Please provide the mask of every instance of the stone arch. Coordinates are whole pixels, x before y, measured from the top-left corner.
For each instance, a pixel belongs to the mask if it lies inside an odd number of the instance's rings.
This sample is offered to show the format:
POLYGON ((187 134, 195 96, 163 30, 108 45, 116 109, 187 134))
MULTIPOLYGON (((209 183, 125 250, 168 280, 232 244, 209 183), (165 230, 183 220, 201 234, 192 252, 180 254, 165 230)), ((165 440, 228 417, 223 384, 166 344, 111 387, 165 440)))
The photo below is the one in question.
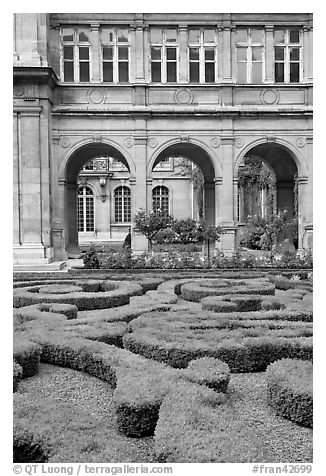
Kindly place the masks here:
POLYGON ((235 158, 234 167, 234 177, 237 178, 239 165, 242 163, 243 159, 249 151, 260 145, 267 144, 271 145, 275 144, 281 147, 288 152, 291 157, 294 161, 297 167, 298 175, 303 176, 307 176, 308 172, 307 164, 305 158, 297 148, 292 144, 288 141, 280 138, 274 138, 270 140, 265 137, 254 140, 247 144, 239 153, 235 158))
POLYGON ((150 177, 152 171, 155 166, 159 162, 158 158, 167 150, 175 146, 190 146, 188 147, 194 146, 202 150, 210 161, 214 169, 215 178, 222 176, 222 163, 218 155, 213 153, 212 149, 209 148, 206 144, 199 140, 191 138, 191 139, 186 141, 176 138, 166 141, 157 148, 151 156, 148 161, 147 170, 147 177, 150 177))
MULTIPOLYGON (((216 211, 216 195, 215 191, 216 187, 215 181, 216 177, 222 176, 222 166, 219 157, 214 154, 206 145, 196 139, 186 140, 181 140, 177 138, 166 142, 159 147, 148 161, 147 175, 150 177, 155 166, 164 158, 175 156, 185 157, 197 165, 200 169, 204 177, 203 196, 203 200, 199 200, 203 203, 204 217, 209 224, 217 224, 216 211)), ((172 207, 174 210, 174 202, 172 207)))
POLYGON ((95 141, 90 138, 88 139, 84 139, 73 145, 68 151, 61 162, 59 167, 59 171, 58 178, 63 180, 67 180, 67 168, 71 160, 80 152, 92 151, 91 157, 90 155, 88 160, 96 157, 100 153, 105 153, 106 155, 115 151, 118 153, 117 158, 123 162, 127 167, 131 175, 135 176, 135 165, 133 160, 129 153, 117 143, 110 139, 102 138, 101 141, 95 141))
MULTIPOLYGON (((239 173, 239 168, 245 157, 252 156, 260 159, 273 173, 275 181, 275 186, 273 187, 274 207, 274 211, 286 211, 289 220, 299 216, 302 202, 299 197, 297 201, 295 200, 297 177, 307 176, 307 165, 305 160, 297 149, 286 140, 277 138, 270 140, 266 140, 266 138, 260 138, 249 144, 242 150, 236 159, 234 169, 234 176, 237 180, 239 173), (299 207, 295 210, 295 203, 299 207)), ((293 229, 292 233, 288 230, 284 236, 279 236, 278 241, 287 240, 283 243, 290 241, 300 248, 301 248, 300 238, 298 244, 293 229)), ((298 238, 302 233, 301 226, 299 222, 298 238)))
POLYGON ((86 139, 74 145, 61 163, 59 170, 59 200, 61 201, 64 218, 65 251, 69 257, 79 257, 79 249, 77 225, 77 193, 78 189, 77 178, 81 169, 86 162, 97 157, 114 157, 121 161, 128 169, 130 175, 135 175, 135 165, 129 154, 125 151, 117 144, 110 140, 104 139, 100 141, 95 141, 91 139, 86 139))

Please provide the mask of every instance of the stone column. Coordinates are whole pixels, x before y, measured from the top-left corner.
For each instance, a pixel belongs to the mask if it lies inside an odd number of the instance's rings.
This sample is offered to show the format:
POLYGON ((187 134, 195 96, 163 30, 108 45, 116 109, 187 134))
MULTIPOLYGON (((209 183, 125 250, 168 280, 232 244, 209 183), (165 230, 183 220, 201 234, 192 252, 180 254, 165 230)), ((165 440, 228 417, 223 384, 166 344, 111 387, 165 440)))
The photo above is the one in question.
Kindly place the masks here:
POLYGON ((187 29, 187 25, 180 25, 179 28, 179 81, 182 83, 188 83, 188 48, 187 29))
POLYGON ((274 55, 274 42, 273 33, 274 29, 273 25, 266 25, 265 28, 265 82, 268 83, 273 84, 274 82, 274 65, 273 61, 274 55))
POLYGON ((100 24, 96 22, 97 23, 91 23, 91 53, 92 57, 91 66, 91 82, 98 83, 102 82, 101 81, 101 48, 99 30, 100 24))
MULTIPOLYGON (((147 193, 146 187, 147 165, 147 135, 143 133, 146 129, 146 121, 141 119, 136 121, 136 127, 134 141, 134 158, 136 166, 136 183, 134 187, 134 195, 132 217, 141 209, 147 210, 147 193)), ((135 230, 135 223, 133 223, 132 248, 135 253, 140 253, 148 249, 147 239, 139 231, 135 230)))
POLYGON ((234 214, 234 202, 233 179, 233 136, 225 136, 221 138, 221 143, 223 167, 222 205, 222 221, 223 233, 221 239, 221 250, 227 255, 231 255, 235 249, 235 235, 234 214))
MULTIPOLYGON (((215 190, 215 226, 221 226, 222 224, 222 205, 223 183, 223 177, 216 177, 214 178, 215 190)), ((221 251, 221 238, 220 241, 216 242, 215 245, 218 250, 221 251)))
POLYGON ((207 224, 210 225, 215 225, 215 202, 216 204, 215 195, 215 186, 214 182, 205 182, 204 185, 204 218, 207 224))
POLYGON ((147 197, 147 209, 148 211, 152 211, 152 192, 153 184, 153 180, 151 177, 146 179, 147 197))
POLYGON ((66 223, 65 228, 67 231, 67 240, 66 244, 68 256, 70 258, 78 258, 80 255, 78 241, 78 235, 77 212, 77 199, 78 187, 77 182, 67 182, 65 186, 65 221, 66 223))
POLYGON ((304 176, 300 176, 297 178, 298 192, 298 253, 302 252, 304 245, 305 226, 307 222, 306 217, 306 202, 308 205, 309 199, 307 192, 308 184, 308 177, 304 176))

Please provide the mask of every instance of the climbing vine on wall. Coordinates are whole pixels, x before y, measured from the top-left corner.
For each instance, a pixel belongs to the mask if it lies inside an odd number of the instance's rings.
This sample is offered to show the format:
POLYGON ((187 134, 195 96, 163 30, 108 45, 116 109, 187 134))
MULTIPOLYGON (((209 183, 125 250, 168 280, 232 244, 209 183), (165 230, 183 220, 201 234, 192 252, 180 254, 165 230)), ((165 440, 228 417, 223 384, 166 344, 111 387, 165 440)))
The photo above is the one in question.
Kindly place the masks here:
POLYGON ((238 182, 239 188, 243 189, 243 197, 244 201, 243 205, 244 209, 244 217, 245 221, 249 216, 262 216, 261 201, 261 191, 264 190, 267 192, 266 202, 268 215, 273 212, 273 195, 272 191, 274 183, 273 176, 265 164, 258 158, 249 156, 244 158, 243 166, 239 167, 238 182))

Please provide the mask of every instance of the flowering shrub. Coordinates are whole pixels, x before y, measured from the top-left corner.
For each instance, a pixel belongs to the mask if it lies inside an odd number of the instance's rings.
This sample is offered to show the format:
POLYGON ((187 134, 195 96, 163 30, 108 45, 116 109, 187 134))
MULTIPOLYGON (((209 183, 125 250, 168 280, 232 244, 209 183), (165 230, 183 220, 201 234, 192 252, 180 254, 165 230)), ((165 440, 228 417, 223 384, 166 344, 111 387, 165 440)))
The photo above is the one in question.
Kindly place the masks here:
POLYGON ((110 269, 214 269, 231 269, 235 268, 239 269, 258 268, 278 268, 289 269, 291 268, 300 269, 312 268, 312 262, 303 258, 297 257, 293 257, 290 262, 281 258, 277 260, 271 259, 269 255, 257 257, 248 253, 244 254, 238 251, 231 257, 227 257, 223 253, 218 252, 211 258, 195 251, 172 251, 152 253, 150 252, 145 252, 140 255, 136 255, 124 252, 103 254, 101 261, 101 268, 110 269))
POLYGON ((266 250, 271 251, 276 242, 276 240, 279 234, 286 231, 290 233, 295 238, 297 227, 297 219, 288 219, 286 211, 278 214, 273 214, 267 218, 256 217, 250 217, 245 227, 244 233, 242 235, 240 244, 254 250, 266 250))

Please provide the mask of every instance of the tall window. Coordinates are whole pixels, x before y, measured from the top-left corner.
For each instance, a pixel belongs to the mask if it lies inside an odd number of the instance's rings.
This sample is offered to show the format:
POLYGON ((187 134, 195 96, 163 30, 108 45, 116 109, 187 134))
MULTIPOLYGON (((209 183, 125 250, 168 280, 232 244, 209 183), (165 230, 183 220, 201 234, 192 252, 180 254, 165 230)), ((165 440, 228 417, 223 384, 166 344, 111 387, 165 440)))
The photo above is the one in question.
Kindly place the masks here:
POLYGON ((154 212, 158 210, 162 211, 164 213, 169 214, 169 191, 167 187, 163 186, 157 186, 153 189, 152 193, 153 205, 153 210, 154 212))
POLYGON ((215 29, 197 29, 191 28, 189 31, 189 83, 215 83, 217 76, 217 38, 215 29))
POLYGON ((86 186, 81 186, 78 191, 78 232, 90 232, 94 231, 94 196, 92 190, 86 186))
POLYGON ((278 29, 274 30, 274 65, 275 83, 291 83, 300 81, 301 73, 302 36, 299 28, 292 28, 284 30, 278 29))
POLYGON ((64 27, 61 31, 61 76, 64 82, 90 82, 90 49, 89 28, 85 27, 64 27))
POLYGON ((262 83, 264 79, 263 70, 264 63, 263 59, 264 47, 264 33, 263 29, 256 29, 251 28, 247 29, 242 29, 238 28, 236 32, 236 67, 237 83, 251 83, 258 84, 262 83))
POLYGON ((129 188, 125 186, 120 186, 115 189, 114 193, 115 215, 115 222, 118 223, 131 222, 131 193, 129 188))
POLYGON ((102 76, 103 82, 116 83, 125 83, 129 82, 129 73, 130 37, 128 28, 122 28, 102 27, 100 35, 101 36, 102 56, 102 76))
POLYGON ((178 74, 178 69, 177 65, 178 59, 177 34, 177 30, 173 29, 151 28, 150 33, 150 41, 151 45, 150 49, 151 55, 151 81, 160 83, 177 82, 178 74))

